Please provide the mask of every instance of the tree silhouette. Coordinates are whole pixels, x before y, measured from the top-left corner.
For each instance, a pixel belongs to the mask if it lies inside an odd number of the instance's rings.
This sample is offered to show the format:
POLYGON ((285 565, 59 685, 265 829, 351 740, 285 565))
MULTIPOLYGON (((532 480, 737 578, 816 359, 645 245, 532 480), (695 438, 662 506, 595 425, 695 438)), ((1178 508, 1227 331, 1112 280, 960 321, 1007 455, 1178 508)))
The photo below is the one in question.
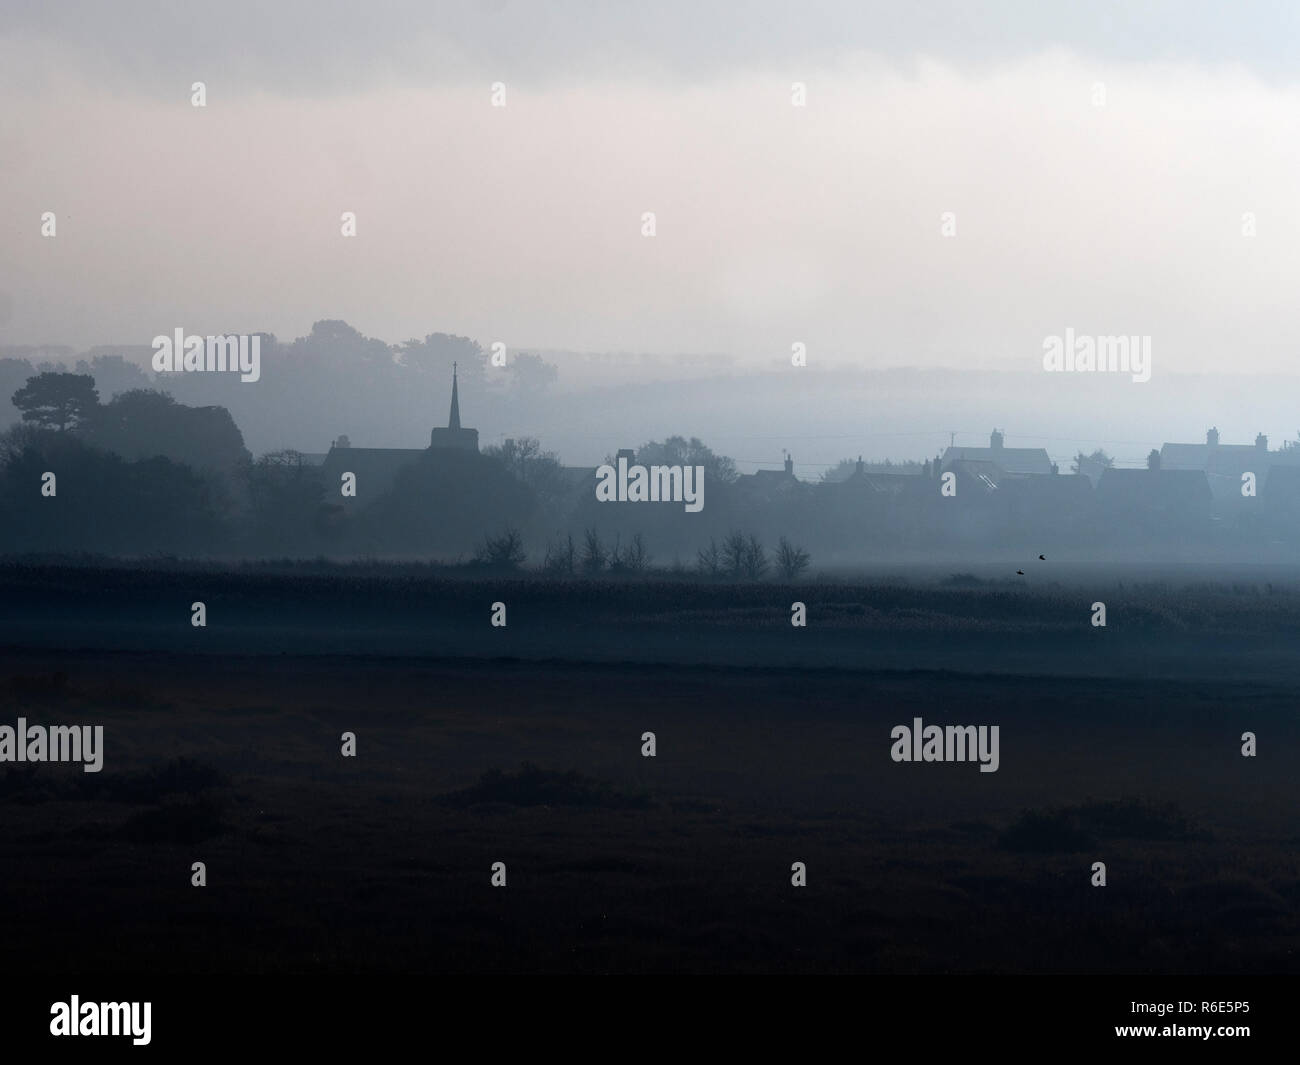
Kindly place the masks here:
POLYGON ((149 389, 152 383, 150 375, 133 362, 128 362, 121 354, 95 354, 90 360, 82 359, 76 363, 75 372, 94 378, 97 389, 102 395, 110 398, 133 389, 149 389))
POLYGON ((608 558, 608 553, 600 538, 596 528, 587 528, 584 533, 584 544, 582 558, 582 570, 589 575, 594 575, 604 571, 608 558))
POLYGON ((782 576, 789 581, 796 579, 808 566, 810 562, 810 554, 783 536, 779 540, 776 555, 776 565, 782 576))
POLYGON ((96 408, 78 428, 78 435, 96 446, 130 459, 141 459, 161 455, 196 469, 230 469, 249 458, 241 433, 227 409, 219 406, 193 407, 178 403, 169 393, 148 389, 133 389, 116 395, 112 401, 96 408))
POLYGON ((22 414, 23 421, 35 423, 39 427, 65 431, 92 413, 99 404, 93 376, 61 372, 45 372, 29 378, 24 386, 14 393, 11 401, 22 414))
POLYGON ((507 364, 505 368, 509 387, 516 392, 531 397, 550 387, 558 379, 558 368, 537 355, 529 353, 517 353, 507 364))
MULTIPOLYGON (((717 454, 696 437, 688 439, 678 435, 666 438, 662 443, 651 440, 636 450, 636 462, 648 467, 652 465, 685 466, 702 466, 711 483, 733 483, 737 477, 736 464, 731 458, 717 454)), ((612 457, 607 457, 606 462, 612 465, 614 461, 612 457)))
POLYGON ((562 500, 568 493, 570 487, 558 458, 554 452, 542 450, 540 441, 530 436, 517 439, 509 439, 502 444, 485 447, 481 453, 498 459, 513 476, 532 490, 544 505, 552 505, 562 500))
POLYGON ((1105 468, 1112 467, 1114 459, 1101 449, 1097 449, 1089 455, 1085 455, 1082 451, 1078 452, 1072 461, 1071 469, 1074 474, 1080 473, 1084 462, 1091 461, 1096 463, 1105 468))
POLYGON ((453 362, 457 364, 461 386, 475 393, 480 392, 485 382, 487 357, 481 346, 471 338, 435 332, 426 336, 423 340, 412 339, 395 346, 399 364, 418 373, 434 375, 438 381, 450 380, 453 362))

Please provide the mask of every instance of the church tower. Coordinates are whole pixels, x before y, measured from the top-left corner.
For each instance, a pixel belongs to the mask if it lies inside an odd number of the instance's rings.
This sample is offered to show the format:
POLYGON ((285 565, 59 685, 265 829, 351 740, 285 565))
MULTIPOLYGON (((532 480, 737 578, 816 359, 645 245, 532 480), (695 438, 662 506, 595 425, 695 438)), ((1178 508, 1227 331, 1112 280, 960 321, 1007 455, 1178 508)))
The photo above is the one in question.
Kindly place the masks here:
POLYGON ((478 451, 478 434, 476 429, 462 428, 460 416, 458 392, 457 364, 453 362, 453 383, 448 424, 446 429, 434 428, 431 432, 430 448, 450 449, 478 451))

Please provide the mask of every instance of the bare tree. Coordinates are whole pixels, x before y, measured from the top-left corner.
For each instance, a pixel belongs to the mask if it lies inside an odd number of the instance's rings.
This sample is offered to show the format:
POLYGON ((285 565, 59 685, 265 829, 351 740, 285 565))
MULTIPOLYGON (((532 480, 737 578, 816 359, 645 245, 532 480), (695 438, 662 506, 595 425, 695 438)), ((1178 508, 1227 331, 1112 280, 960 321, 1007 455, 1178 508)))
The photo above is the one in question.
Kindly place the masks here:
POLYGON ((608 561, 608 570, 612 573, 622 573, 625 569, 623 557, 623 550, 621 546, 621 533, 616 533, 613 545, 609 548, 608 561))
POLYGON ((627 546, 621 545, 621 536, 616 535, 615 542, 609 553, 609 569, 610 573, 629 574, 643 573, 649 564, 649 556, 642 533, 636 532, 627 546))
POLYGON ((783 578, 788 581, 792 581, 798 578, 808 567, 810 563, 810 557, 809 553, 782 536, 779 540, 775 558, 777 568, 783 578))
POLYGON ((762 579, 769 567, 769 564, 764 547, 754 534, 750 534, 745 543, 742 558, 742 572, 747 579, 756 581, 762 579))
POLYGON ((543 450, 539 440, 532 437, 523 437, 518 439, 510 439, 499 445, 490 445, 484 448, 482 453, 496 458, 518 480, 529 487, 543 504, 549 506, 563 500, 569 488, 562 467, 555 452, 543 450))
POLYGON ((626 570, 631 573, 642 573, 648 568, 650 561, 650 556, 646 547, 644 539, 641 533, 637 532, 633 536, 629 545, 623 554, 622 561, 626 570))
POLYGON ((724 540, 721 548, 723 567, 727 575, 735 579, 740 579, 745 573, 747 542, 745 535, 739 531, 732 531, 724 540))
POLYGON ((598 574, 604 570, 608 561, 608 553, 598 534, 597 530, 593 528, 587 528, 584 534, 584 544, 582 558, 582 570, 589 575, 598 574))
POLYGON ((507 527, 498 537, 486 536, 482 545, 475 554, 475 562, 501 568, 518 569, 526 560, 526 553, 524 549, 522 536, 517 530, 507 527))
POLYGON ((543 568, 545 572, 557 575, 571 575, 575 572, 577 559, 576 545, 571 534, 567 533, 562 539, 557 539, 548 545, 543 564, 543 568))
POLYGON ((697 553, 697 563, 699 571, 710 578, 718 578, 723 574, 724 570, 723 554, 715 539, 711 538, 710 542, 707 548, 700 549, 697 553))

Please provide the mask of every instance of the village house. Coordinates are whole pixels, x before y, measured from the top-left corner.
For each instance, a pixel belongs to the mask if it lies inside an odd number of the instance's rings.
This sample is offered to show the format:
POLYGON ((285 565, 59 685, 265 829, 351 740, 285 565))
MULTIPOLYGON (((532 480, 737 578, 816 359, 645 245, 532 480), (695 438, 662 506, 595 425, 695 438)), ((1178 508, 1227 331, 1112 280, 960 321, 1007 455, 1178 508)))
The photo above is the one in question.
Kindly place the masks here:
MULTIPOLYGON (((986 464, 995 468, 998 474, 1017 476, 1037 474, 1050 475, 1056 471, 1045 448, 1009 448, 1004 446, 1004 434, 995 428, 990 435, 990 445, 986 448, 949 446, 942 455, 941 470, 946 473, 961 464, 986 464)), ((963 466, 964 471, 977 477, 981 472, 996 482, 1001 479, 991 471, 970 466, 963 466)))

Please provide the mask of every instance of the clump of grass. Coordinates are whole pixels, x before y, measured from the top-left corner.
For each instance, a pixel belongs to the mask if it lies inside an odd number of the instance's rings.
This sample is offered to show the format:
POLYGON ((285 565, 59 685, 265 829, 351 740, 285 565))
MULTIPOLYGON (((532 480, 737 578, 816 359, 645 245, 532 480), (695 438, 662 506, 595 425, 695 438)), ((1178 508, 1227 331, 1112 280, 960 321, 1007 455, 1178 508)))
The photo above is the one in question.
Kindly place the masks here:
POLYGON ((100 774, 88 775, 79 780, 78 787, 83 797, 135 803, 154 803, 174 795, 198 795, 208 790, 225 786, 229 781, 221 771, 204 762, 184 757, 179 757, 143 772, 110 777, 100 774))
POLYGON ((1040 852, 1078 851, 1087 849, 1095 845, 1096 841, 1078 825, 1072 813, 1064 808, 1050 811, 1024 811, 1018 820, 999 836, 999 846, 1008 850, 1022 852, 1040 852))
POLYGON ((32 805, 58 798, 61 790, 60 783, 47 773, 40 773, 37 766, 32 764, 10 765, 0 775, 0 799, 24 805, 32 805))
POLYGON ((225 831, 222 805, 211 796, 203 795, 169 803, 133 814, 121 827, 120 835, 132 843, 189 845, 201 842, 225 831))
POLYGON ((545 770, 531 763, 524 763, 518 771, 509 773, 495 768, 484 773, 476 785, 444 796, 443 801, 450 805, 463 807, 483 803, 498 802, 521 806, 574 806, 624 809, 646 807, 649 803, 647 796, 622 792, 608 783, 591 778, 572 770, 565 772, 545 770))
POLYGON ((35 675, 18 675, 11 678, 9 684, 11 692, 17 699, 31 702, 63 699, 71 694, 67 673, 60 671, 35 675))
POLYGON ((1099 838, 1135 839, 1153 841, 1188 841, 1208 838, 1208 834, 1198 829, 1174 803, 1156 803, 1145 799, 1129 797, 1116 800, 1095 801, 1073 806, 1063 806, 1044 811, 1027 810, 999 836, 999 846, 1008 850, 1026 852, 1080 851, 1095 846, 1099 838))
POLYGON ((1208 838, 1207 834, 1191 822, 1174 803, 1157 803, 1133 797, 1123 799, 1089 803, 1076 808, 1080 821, 1099 834, 1116 837, 1160 841, 1183 841, 1208 838))

